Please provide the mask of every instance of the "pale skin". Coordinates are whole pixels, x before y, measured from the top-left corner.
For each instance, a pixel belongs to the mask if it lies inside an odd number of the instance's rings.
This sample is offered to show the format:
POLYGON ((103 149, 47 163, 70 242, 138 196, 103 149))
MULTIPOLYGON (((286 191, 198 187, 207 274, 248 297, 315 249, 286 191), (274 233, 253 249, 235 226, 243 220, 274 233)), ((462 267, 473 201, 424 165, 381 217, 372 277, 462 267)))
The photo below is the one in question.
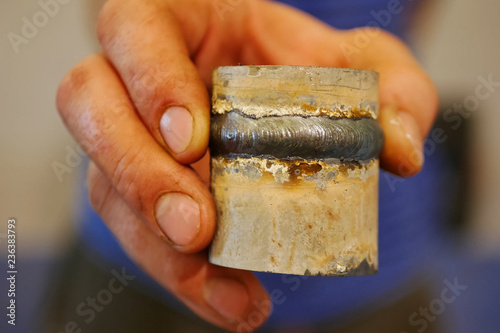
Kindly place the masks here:
POLYGON ((210 0, 110 0, 102 9, 98 19, 97 32, 103 52, 88 57, 73 68, 62 80, 57 95, 58 109, 67 127, 91 159, 88 176, 91 203, 118 239, 129 256, 158 282, 204 319, 224 329, 236 331, 245 322, 247 327, 258 328, 263 320, 248 320, 249 316, 264 319, 270 312, 269 296, 251 272, 215 266, 208 262, 206 249, 213 236, 216 220, 213 202, 207 184, 208 158, 199 161, 207 152, 210 112, 209 92, 212 68, 223 65, 252 64, 306 65, 356 68, 374 70, 380 73, 380 121, 387 139, 381 158, 381 165, 388 171, 404 176, 411 176, 419 171, 423 163, 422 144, 436 114, 437 96, 434 86, 403 43, 385 32, 376 31, 368 44, 349 56, 341 50, 341 43, 354 45, 357 32, 336 30, 299 11, 283 5, 266 1, 233 1, 238 4, 221 14, 210 0))

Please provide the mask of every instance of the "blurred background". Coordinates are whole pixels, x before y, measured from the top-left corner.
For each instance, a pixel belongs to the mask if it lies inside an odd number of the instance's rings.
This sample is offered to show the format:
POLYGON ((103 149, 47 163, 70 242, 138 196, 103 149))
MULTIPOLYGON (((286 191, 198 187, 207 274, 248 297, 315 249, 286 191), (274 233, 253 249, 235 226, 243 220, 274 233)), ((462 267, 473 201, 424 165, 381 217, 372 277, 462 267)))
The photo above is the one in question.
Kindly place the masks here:
MULTIPOLYGON (((7 307, 5 278, 7 249, 7 220, 12 217, 16 219, 19 312, 16 329, 6 324, 5 315, 1 315, 0 332, 29 332, 28 326, 36 317, 43 302, 54 270, 69 248, 74 237, 74 217, 77 213, 76 185, 85 172, 85 162, 75 154, 77 146, 64 127, 55 109, 55 93, 59 81, 70 68, 87 55, 98 50, 92 27, 99 6, 81 1, 68 1, 45 21, 40 16, 40 27, 27 31, 30 38, 21 39, 13 48, 11 32, 20 36, 25 19, 33 17, 41 9, 37 1, 1 0, 0 6, 0 100, 2 104, 0 130, 0 263, 2 279, 0 285, 0 309, 7 307)), ((482 293, 500 288, 485 276, 496 271, 498 278, 500 251, 500 82, 500 43, 497 38, 500 31, 500 1, 435 0, 427 2, 419 11, 418 18, 412 22, 411 45, 421 63, 434 80, 439 90, 441 104, 436 127, 444 130, 448 139, 441 143, 435 143, 437 151, 448 155, 456 169, 450 170, 459 186, 450 193, 458 202, 453 219, 465 262, 463 269, 477 274, 477 288, 471 286, 465 295, 448 307, 445 314, 456 326, 454 332, 466 332, 467 323, 460 323, 460 316, 452 316, 480 302, 482 293), (489 96, 479 100, 476 112, 460 111, 460 107, 475 102, 476 88, 485 81, 493 81, 489 96)), ((426 152, 433 153, 430 141, 426 152)))

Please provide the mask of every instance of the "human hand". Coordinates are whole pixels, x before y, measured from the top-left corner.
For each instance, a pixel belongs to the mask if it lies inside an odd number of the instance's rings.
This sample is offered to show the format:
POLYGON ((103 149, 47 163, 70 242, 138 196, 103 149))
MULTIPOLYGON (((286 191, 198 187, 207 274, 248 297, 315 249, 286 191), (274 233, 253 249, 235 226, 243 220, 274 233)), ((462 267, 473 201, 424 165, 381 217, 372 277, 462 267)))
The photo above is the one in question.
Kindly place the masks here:
POLYGON ((129 256, 157 281, 203 318, 225 329, 243 331, 259 327, 270 312, 271 302, 268 295, 251 272, 220 267, 209 263, 204 249, 211 241, 216 221, 214 206, 206 183, 208 164, 201 164, 204 174, 197 173, 190 165, 204 156, 208 146, 210 105, 207 89, 210 85, 211 71, 216 66, 242 64, 306 65, 356 68, 374 70, 380 72, 380 119, 387 139, 380 163, 388 170, 401 175, 401 161, 405 161, 404 176, 418 172, 423 161, 422 148, 423 139, 430 127, 437 107, 436 91, 402 42, 381 31, 360 52, 346 56, 341 47, 345 43, 355 45, 356 31, 337 31, 301 12, 280 4, 262 1, 241 1, 235 6, 213 0, 110 0, 99 15, 97 32, 104 53, 91 56, 82 61, 63 78, 57 94, 58 109, 67 127, 91 159, 88 181, 92 205, 119 240, 129 256))

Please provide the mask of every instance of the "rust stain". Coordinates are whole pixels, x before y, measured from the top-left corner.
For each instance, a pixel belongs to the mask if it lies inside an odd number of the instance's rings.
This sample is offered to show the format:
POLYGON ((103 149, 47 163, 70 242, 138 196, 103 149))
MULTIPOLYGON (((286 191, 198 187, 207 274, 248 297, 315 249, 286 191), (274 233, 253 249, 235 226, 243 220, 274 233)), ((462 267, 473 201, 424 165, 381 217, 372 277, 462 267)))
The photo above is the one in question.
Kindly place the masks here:
POLYGON ((355 161, 343 161, 343 162, 339 164, 339 172, 345 174, 347 174, 350 170, 352 171, 358 168, 358 169, 363 167, 359 162, 355 161))
POLYGON ((294 240, 293 240, 291 249, 290 253, 289 262, 289 270, 292 266, 293 260, 294 259, 295 251, 297 236, 298 233, 296 231, 294 235, 294 240))
MULTIPOLYGON (((298 185, 304 181, 304 177, 308 176, 312 176, 317 173, 321 171, 323 168, 318 161, 305 162, 302 160, 299 161, 295 160, 276 160, 281 164, 283 164, 286 168, 288 173, 289 179, 282 184, 289 185, 293 186, 298 185)), ((274 175, 268 171, 262 170, 262 177, 267 180, 274 180, 274 175)), ((269 159, 267 162, 267 167, 270 168, 273 162, 269 159)))
POLYGON ((295 175, 295 176, 303 174, 306 175, 312 175, 322 170, 322 166, 316 161, 310 161, 304 162, 304 160, 283 160, 277 159, 273 160, 269 159, 266 163, 267 168, 271 168, 274 161, 283 165, 287 167, 291 176, 295 175))
POLYGON ((339 221, 340 219, 339 215, 335 214, 329 209, 328 209, 326 213, 327 213, 328 219, 327 217, 328 229, 330 230, 333 228, 334 224, 335 221, 339 221))
POLYGON ((327 212, 327 214, 330 220, 337 221, 341 218, 340 217, 338 214, 333 213, 331 209, 328 209, 327 212))
POLYGON ((366 163, 361 163, 357 161, 343 160, 290 160, 259 158, 243 158, 226 157, 221 158, 217 168, 213 167, 214 162, 212 158, 212 183, 220 176, 226 176, 226 174, 241 173, 251 178, 265 182, 270 182, 279 181, 281 185, 288 186, 292 189, 300 185, 305 182, 318 181, 313 179, 319 173, 321 177, 316 179, 328 182, 338 183, 337 176, 350 177, 350 173, 354 171, 361 175, 369 171, 374 162, 366 163), (325 176, 320 174, 325 172, 325 176))
MULTIPOLYGON (((259 90, 249 93, 239 92, 238 96, 221 93, 220 91, 227 90, 223 85, 215 84, 211 100, 212 102, 212 114, 229 112, 235 109, 240 109, 235 105, 252 103, 266 106, 272 108, 273 106, 277 108, 281 107, 283 102, 281 99, 275 100, 271 98, 265 98, 259 95, 259 90)), ((309 113, 312 116, 325 116, 335 118, 350 118, 354 119, 365 118, 372 118, 373 114, 371 110, 362 109, 358 106, 342 109, 335 107, 334 108, 322 105, 317 105, 305 103, 301 103, 299 96, 304 95, 295 91, 289 91, 283 96, 289 100, 289 105, 296 106, 301 112, 303 116, 308 116, 309 113)))
POLYGON ((315 162, 307 163, 295 161, 287 161, 283 164, 288 164, 288 168, 290 179, 291 180, 297 180, 298 177, 311 176, 318 172, 322 170, 322 166, 319 164, 315 162))
POLYGON ((277 240, 278 239, 277 235, 276 224, 276 220, 273 216, 272 222, 273 228, 273 239, 277 240))
POLYGON ((350 108, 352 109, 341 110, 337 108, 333 110, 329 108, 321 107, 316 106, 318 105, 313 105, 304 103, 299 107, 305 112, 317 113, 318 111, 320 116, 328 116, 336 118, 336 117, 341 118, 371 118, 373 114, 369 111, 361 109, 358 107, 350 108))

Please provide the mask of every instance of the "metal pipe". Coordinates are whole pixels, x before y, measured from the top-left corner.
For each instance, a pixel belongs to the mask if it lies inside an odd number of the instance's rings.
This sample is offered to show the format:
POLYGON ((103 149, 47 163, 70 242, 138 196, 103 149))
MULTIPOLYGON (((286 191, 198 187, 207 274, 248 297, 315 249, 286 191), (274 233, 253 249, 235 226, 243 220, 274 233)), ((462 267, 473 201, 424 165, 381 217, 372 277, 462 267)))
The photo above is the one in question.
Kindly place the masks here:
POLYGON ((217 211, 218 222, 214 239, 210 249, 210 262, 223 266, 260 271, 308 275, 366 275, 375 273, 378 268, 377 230, 378 226, 378 156, 383 146, 383 133, 376 119, 378 112, 378 74, 370 71, 317 67, 283 66, 235 66, 214 69, 213 82, 211 135, 211 187, 217 211))

